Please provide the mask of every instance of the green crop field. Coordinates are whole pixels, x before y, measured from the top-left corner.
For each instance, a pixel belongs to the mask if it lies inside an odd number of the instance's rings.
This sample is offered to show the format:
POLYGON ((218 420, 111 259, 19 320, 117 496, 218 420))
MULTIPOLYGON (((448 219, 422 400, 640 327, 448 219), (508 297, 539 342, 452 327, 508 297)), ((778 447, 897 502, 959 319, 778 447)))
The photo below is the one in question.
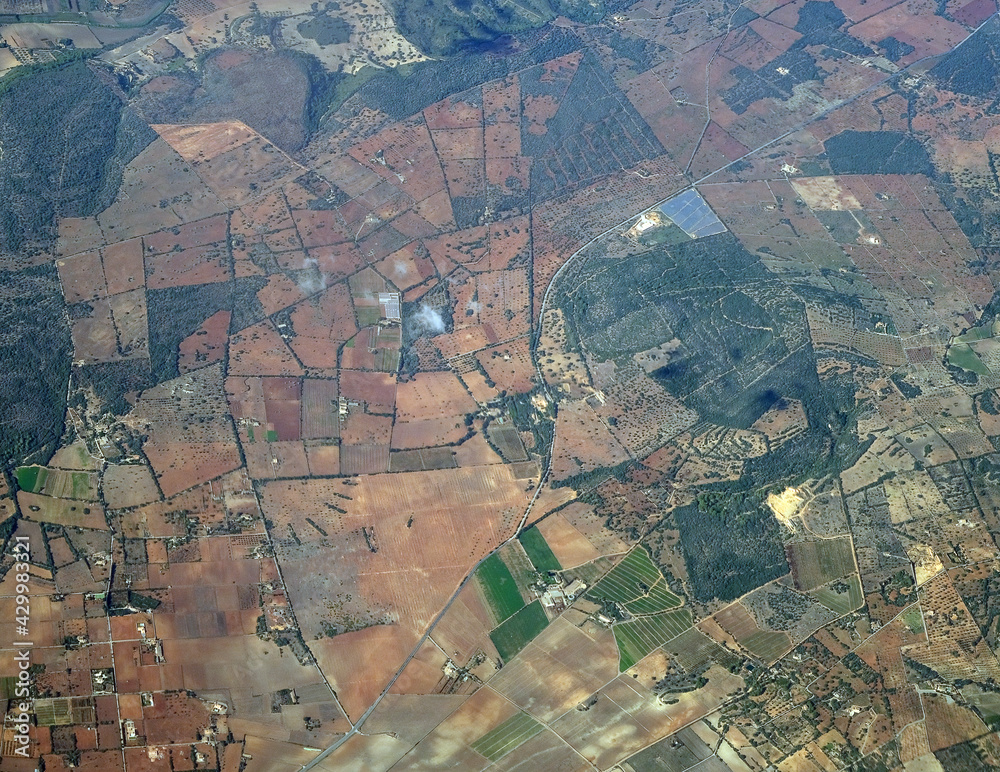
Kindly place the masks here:
POLYGON ((542 607, 540 601, 535 601, 512 616, 490 633, 490 637, 504 661, 507 662, 548 625, 548 620, 542 607))
POLYGON ((557 571, 562 569, 561 565, 549 547, 543 536, 535 526, 520 534, 519 539, 534 567, 540 572, 557 571))
POLYGON ((23 490, 30 492, 36 492, 41 489, 49 471, 43 467, 35 466, 28 467, 21 467, 16 470, 16 475, 19 487, 23 490))
POLYGON ((527 555, 518 542, 512 542, 500 550, 499 555, 508 568, 517 586, 522 598, 525 603, 529 602, 536 597, 532 589, 538 578, 538 573, 527 555))
POLYGON ((918 634, 924 632, 924 625, 922 612, 920 606, 915 604, 901 614, 902 619, 912 633, 918 634))
POLYGON ((514 750, 522 744, 542 731, 542 725, 526 713, 521 711, 481 737, 471 744, 472 749, 494 762, 514 750))
POLYGON ((692 623, 691 613, 684 608, 674 611, 643 617, 627 622, 615 625, 613 629, 620 656, 619 670, 623 672, 628 669, 658 647, 691 627, 692 623))
POLYGON ((483 593, 489 607, 498 623, 502 622, 524 607, 525 603, 510 570, 498 554, 494 554, 485 561, 476 572, 476 578, 483 593))
POLYGON ((649 554, 641 546, 631 552, 587 593, 588 597, 596 602, 622 602, 631 614, 649 614, 668 610, 681 605, 681 599, 667 588, 665 579, 650 558, 649 554))
POLYGON ((86 472, 73 472, 71 485, 72 489, 72 493, 71 497, 77 499, 88 499, 96 498, 96 492, 93 488, 94 477, 90 474, 86 472))
POLYGON ((358 324, 359 328, 364 328, 377 324, 381 316, 379 307, 357 307, 358 324))
POLYGON ((666 581, 662 579, 652 587, 646 595, 625 604, 628 611, 634 614, 648 614, 670 609, 680 605, 680 599, 666 587, 666 581))
POLYGON ((956 343, 948 348, 946 359, 949 363, 966 370, 981 375, 990 375, 990 371, 982 361, 976 352, 966 343, 956 343))
POLYGON ((381 372, 395 372, 399 369, 400 359, 400 351, 396 349, 379 348, 375 356, 375 369, 381 372))
POLYGON ((863 594, 859 578, 856 573, 846 579, 847 589, 843 590, 840 582, 825 586, 811 593, 818 602, 840 615, 845 614, 862 606, 864 601, 863 594))

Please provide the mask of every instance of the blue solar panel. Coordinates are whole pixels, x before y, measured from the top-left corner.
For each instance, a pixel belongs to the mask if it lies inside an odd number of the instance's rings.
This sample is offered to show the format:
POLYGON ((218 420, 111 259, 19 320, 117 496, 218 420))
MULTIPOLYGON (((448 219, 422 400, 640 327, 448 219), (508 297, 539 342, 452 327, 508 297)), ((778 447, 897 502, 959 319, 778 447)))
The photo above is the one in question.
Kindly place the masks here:
POLYGON ((699 193, 693 188, 678 195, 661 205, 660 211, 692 238, 699 238, 723 232, 727 229, 699 193))

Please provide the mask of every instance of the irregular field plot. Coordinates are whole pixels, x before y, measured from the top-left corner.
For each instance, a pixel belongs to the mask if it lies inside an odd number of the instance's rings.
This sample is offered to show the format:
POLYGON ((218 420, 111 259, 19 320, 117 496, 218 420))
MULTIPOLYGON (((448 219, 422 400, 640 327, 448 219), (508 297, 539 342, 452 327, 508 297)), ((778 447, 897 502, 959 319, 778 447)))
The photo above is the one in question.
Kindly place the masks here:
POLYGON ((524 607, 524 603, 515 581, 508 567, 501 558, 499 554, 494 554, 488 558, 476 572, 476 577, 491 610, 496 618, 497 622, 502 622, 524 607))
POLYGON ((696 628, 690 628, 666 644, 664 648, 675 658, 682 668, 690 672, 706 665, 713 661, 726 667, 730 666, 739 662, 739 657, 727 650, 696 628))
POLYGON ((513 657, 548 625, 548 620, 542 607, 540 601, 535 601, 522 609, 490 633, 490 637, 504 661, 508 661, 513 657))
POLYGON ((518 747, 526 741, 537 734, 542 730, 542 725, 526 713, 520 712, 486 734, 470 745, 472 749, 484 756, 492 762, 497 760, 518 747))
POLYGON ((501 549, 499 553, 510 571, 518 588, 524 603, 528 603, 535 599, 536 595, 532 587, 538 579, 538 574, 522 546, 519 542, 512 542, 501 549))
POLYGON ((761 630, 752 616, 742 605, 736 603, 718 612, 714 617, 721 627, 733 636, 739 644, 753 655, 768 663, 775 661, 791 647, 791 639, 786 633, 761 630))
POLYGON ((550 548, 541 532, 533 526, 518 537, 524 549, 535 568, 540 572, 555 571, 561 570, 562 567, 550 548))
POLYGON ((691 613, 685 609, 639 618, 632 621, 615 625, 613 629, 620 653, 620 671, 625 671, 668 640, 675 637, 692 626, 691 613))
POLYGON ((773 662, 780 658, 791 645, 791 641, 788 635, 783 632, 757 631, 744 638, 739 639, 740 644, 753 654, 766 662, 773 662))
POLYGON ((636 614, 647 614, 670 609, 680 605, 682 600, 668 589, 664 577, 652 562, 647 552, 639 547, 630 553, 589 591, 588 596, 597 602, 605 601, 623 603, 630 612, 636 614))
POLYGON ((16 470, 16 475, 19 487, 23 490, 34 493, 39 491, 43 485, 48 474, 49 470, 43 467, 35 466, 21 467, 16 470))
POLYGON ((846 591, 841 590, 839 582, 816 590, 812 595, 817 601, 839 615, 843 615, 861 607, 865 601, 859 577, 855 574, 845 581, 848 586, 846 591))

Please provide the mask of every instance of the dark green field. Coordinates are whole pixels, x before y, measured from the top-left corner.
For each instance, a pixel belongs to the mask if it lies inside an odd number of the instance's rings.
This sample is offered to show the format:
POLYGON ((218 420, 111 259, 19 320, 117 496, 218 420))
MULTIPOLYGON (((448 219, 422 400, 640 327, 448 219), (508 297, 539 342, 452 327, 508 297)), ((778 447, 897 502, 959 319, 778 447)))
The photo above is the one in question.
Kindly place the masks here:
POLYGON ((485 561, 476 572, 476 577, 488 604, 498 623, 502 622, 524 607, 524 601, 513 577, 509 569, 498 554, 494 554, 485 561))
POLYGON ((505 36, 518 34, 547 24, 560 15, 566 16, 577 22, 596 22, 604 15, 603 4, 554 0, 525 0, 512 4, 494 0, 484 0, 476 4, 474 12, 470 12, 470 3, 462 0, 390 0, 388 5, 402 34, 426 53, 435 56, 446 56, 475 51, 488 51, 496 47, 496 41, 505 36))
POLYGON ((44 478, 48 470, 38 466, 29 466, 27 467, 21 467, 16 470, 16 474, 18 485, 22 490, 30 492, 38 492, 44 483, 44 478), (42 482, 39 484, 39 477, 42 477, 42 482))
POLYGON ((535 568, 541 572, 556 571, 561 570, 562 567, 548 545, 543 536, 535 526, 520 534, 519 539, 524 549, 535 568))
POLYGON ((305 37, 313 39, 321 46, 340 44, 349 42, 352 27, 342 18, 322 13, 297 25, 298 32, 305 37))
POLYGON ((548 625, 548 620, 542 607, 540 601, 534 601, 511 617, 490 633, 490 637, 504 661, 508 661, 513 657, 548 625))

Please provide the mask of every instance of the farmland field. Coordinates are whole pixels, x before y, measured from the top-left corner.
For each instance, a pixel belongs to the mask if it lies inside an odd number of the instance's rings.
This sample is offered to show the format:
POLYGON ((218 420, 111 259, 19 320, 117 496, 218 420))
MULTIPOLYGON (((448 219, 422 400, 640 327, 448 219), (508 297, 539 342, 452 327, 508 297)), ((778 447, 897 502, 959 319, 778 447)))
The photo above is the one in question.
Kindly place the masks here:
POLYGON ((713 661, 728 667, 739 662, 739 658, 731 652, 725 649, 696 628, 692 627, 674 638, 664 645, 665 649, 673 655, 685 670, 692 671, 700 668, 713 661))
POLYGON ((947 360, 950 364, 968 371, 981 375, 990 375, 991 372, 971 346, 966 343, 956 343, 948 348, 947 360))
POLYGON ((691 613, 684 608, 664 613, 640 617, 632 621, 616 624, 613 629, 620 653, 619 669, 624 672, 652 651, 691 627, 692 619, 691 613))
POLYGON ((786 546, 786 551, 797 589, 810 590, 846 575, 854 571, 854 556, 850 537, 845 536, 832 539, 800 542, 792 542, 786 546))
POLYGON ((518 588, 522 598, 525 603, 531 602, 536 596, 533 587, 539 579, 539 575, 519 541, 514 541, 500 550, 500 555, 507 566, 518 588))
POLYGON ((550 548, 545 539, 537 527, 532 527, 518 537, 524 549, 536 569, 541 572, 559 571, 562 567, 550 548))
POLYGON ((756 631, 740 639, 740 643, 750 652, 766 663, 774 662, 790 647, 791 641, 788 635, 782 632, 756 631))
POLYGON ((1000 0, 418 0, 94 1, 0 0, 0 348, 0 530, 7 546, 29 546, 28 569, 0 575, 8 641, 0 640, 0 692, 16 683, 14 600, 31 595, 32 683, 42 722, 30 750, 39 769, 253 772, 501 772, 1000 769, 1000 547, 1000 0))
POLYGON ((508 661, 522 649, 530 641, 548 625, 548 620, 542 607, 540 601, 534 601, 513 615, 490 633, 490 637, 504 661, 508 661))
POLYGON ((47 468, 36 466, 21 467, 16 470, 16 475, 19 487, 23 490, 34 493, 39 492, 44 485, 45 480, 49 472, 47 468))
POLYGON ((681 604, 681 600, 667 588, 665 579, 653 563, 645 549, 640 547, 632 551, 587 593, 588 597, 596 601, 622 603, 632 614, 648 614, 673 608, 681 604))
POLYGON ((32 493, 42 493, 47 496, 72 499, 93 501, 97 500, 97 476, 91 472, 74 471, 33 466, 17 468, 16 472, 19 488, 32 493))
POLYGON ((537 734, 543 729, 542 725, 526 713, 520 712, 486 734, 471 744, 472 749, 494 762, 506 755, 537 734))
POLYGON ((853 574, 844 581, 836 582, 816 590, 811 594, 814 598, 828 608, 838 614, 845 614, 863 606, 864 598, 860 580, 857 574, 853 574))
POLYGON ((491 556, 481 565, 476 574, 476 579, 497 622, 502 622, 524 607, 525 603, 510 570, 498 553, 491 556))

